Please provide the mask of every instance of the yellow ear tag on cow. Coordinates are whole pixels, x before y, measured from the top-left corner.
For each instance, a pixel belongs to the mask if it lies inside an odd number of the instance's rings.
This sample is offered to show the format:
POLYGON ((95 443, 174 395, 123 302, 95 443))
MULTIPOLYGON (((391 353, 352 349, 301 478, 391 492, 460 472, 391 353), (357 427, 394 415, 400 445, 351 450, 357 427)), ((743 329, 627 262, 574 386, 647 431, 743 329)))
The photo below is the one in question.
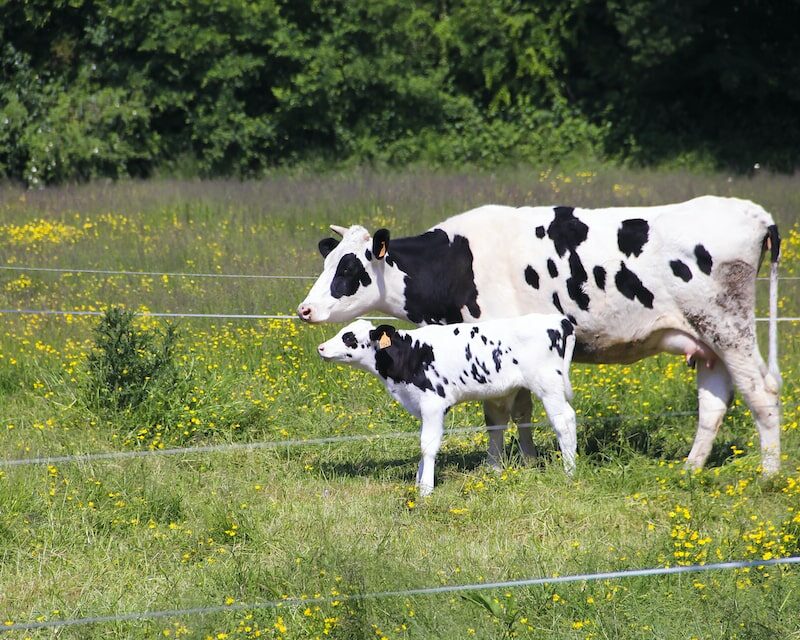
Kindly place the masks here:
POLYGON ((378 257, 379 259, 384 257, 387 253, 387 249, 386 242, 381 242, 380 251, 379 249, 378 257))
POLYGON ((384 349, 390 346, 391 344, 391 340, 387 333, 384 332, 378 342, 380 349, 384 349))

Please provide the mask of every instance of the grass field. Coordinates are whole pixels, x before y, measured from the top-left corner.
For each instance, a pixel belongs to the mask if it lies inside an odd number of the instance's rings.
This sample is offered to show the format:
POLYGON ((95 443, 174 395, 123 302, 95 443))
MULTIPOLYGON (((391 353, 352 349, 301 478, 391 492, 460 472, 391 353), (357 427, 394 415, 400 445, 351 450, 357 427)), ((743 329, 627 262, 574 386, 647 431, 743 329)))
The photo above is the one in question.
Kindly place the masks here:
MULTIPOLYGON (((0 314, 0 460, 101 452, 157 451, 165 448, 369 435, 371 439, 301 446, 0 467, 0 638, 426 638, 800 638, 800 567, 771 567, 454 593, 350 599, 360 594, 635 568, 775 558, 800 554, 800 322, 780 323, 784 460, 781 474, 767 482, 760 478, 756 428, 739 398, 726 418, 707 470, 689 474, 681 467, 694 435, 695 377, 680 358, 663 355, 631 366, 575 366, 572 375, 579 421, 579 470, 571 481, 564 476, 548 426, 537 428, 534 436, 544 453, 541 464, 522 465, 510 429, 505 472, 495 473, 484 466, 487 437, 478 429, 447 435, 437 466, 437 489, 421 501, 412 488, 418 457, 417 424, 366 374, 320 361, 314 348, 339 326, 305 326, 293 321, 193 318, 179 320, 166 380, 148 379, 139 403, 113 406, 99 388, 91 363, 100 319, 91 315, 0 314), (214 612, 36 630, 8 630, 13 624, 214 606, 214 612), (250 609, 246 605, 309 597, 314 602, 250 609)), ((321 262, 315 247, 330 223, 389 227, 395 237, 422 231, 444 217, 484 203, 603 205, 664 203, 706 193, 750 197, 773 213, 784 235, 780 315, 800 316, 800 224, 800 178, 763 175, 738 177, 610 170, 564 172, 517 169, 498 173, 354 172, 326 175, 286 175, 255 183, 224 181, 102 184, 37 191, 0 187, 0 266, 154 272, 146 275, 0 270, 0 309, 95 311, 117 306, 137 311, 242 314, 292 314, 312 280, 185 277, 160 273, 317 275, 321 262)), ((448 413, 448 428, 481 425, 481 407, 467 403, 448 413)), ((158 342, 169 321, 142 315, 135 331, 158 342)), ((766 315, 767 282, 760 282, 758 315, 766 315)))

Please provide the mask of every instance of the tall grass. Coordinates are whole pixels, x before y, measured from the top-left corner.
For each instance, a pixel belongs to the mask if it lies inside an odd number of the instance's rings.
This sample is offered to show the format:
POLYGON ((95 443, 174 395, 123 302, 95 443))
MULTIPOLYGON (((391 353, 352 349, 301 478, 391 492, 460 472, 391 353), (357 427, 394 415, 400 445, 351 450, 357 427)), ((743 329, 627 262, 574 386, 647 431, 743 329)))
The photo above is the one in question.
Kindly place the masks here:
MULTIPOLYGON (((447 436, 433 496, 419 501, 412 487, 419 451, 413 437, 290 448, 0 468, 0 623, 322 596, 326 603, 65 628, 59 631, 11 632, 8 637, 373 638, 651 638, 796 638, 800 634, 798 569, 770 569, 610 581, 487 592, 484 599, 445 595, 348 602, 340 595, 592 571, 784 556, 800 552, 798 324, 782 323, 784 459, 782 474, 769 482, 760 480, 758 443, 752 418, 738 399, 725 420, 708 470, 692 475, 681 468, 694 434, 694 375, 679 358, 659 356, 631 366, 574 366, 572 377, 581 424, 578 473, 573 481, 563 476, 548 427, 534 430, 543 455, 541 465, 521 465, 512 432, 507 437, 507 470, 498 474, 483 467, 486 438, 481 432, 447 436)), ((565 172, 518 169, 497 173, 377 172, 278 176, 260 183, 175 181, 87 185, 42 191, 0 190, 0 265, 169 272, 315 275, 321 263, 315 247, 330 223, 390 227, 395 236, 422 231, 444 217, 486 202, 593 205, 659 203, 711 192, 752 198, 773 212, 785 237, 782 275, 800 275, 800 183, 796 178, 756 175, 750 178, 615 170, 565 172)), ((0 443, 4 460, 45 455, 416 431, 418 425, 366 374, 319 361, 314 347, 337 330, 334 326, 307 327, 292 322, 185 319, 179 323, 171 356, 180 385, 173 398, 101 411, 88 393, 97 317, 4 314, 0 343, 0 443)), ((0 307, 79 310, 121 306, 135 310, 240 313, 291 313, 311 282, 0 271, 0 307)), ((448 426, 480 425, 482 408, 469 403, 450 412, 448 426)), ((799 315, 796 280, 782 281, 781 316, 799 315)), ((143 316, 134 325, 143 333, 164 329, 166 323, 143 316)))

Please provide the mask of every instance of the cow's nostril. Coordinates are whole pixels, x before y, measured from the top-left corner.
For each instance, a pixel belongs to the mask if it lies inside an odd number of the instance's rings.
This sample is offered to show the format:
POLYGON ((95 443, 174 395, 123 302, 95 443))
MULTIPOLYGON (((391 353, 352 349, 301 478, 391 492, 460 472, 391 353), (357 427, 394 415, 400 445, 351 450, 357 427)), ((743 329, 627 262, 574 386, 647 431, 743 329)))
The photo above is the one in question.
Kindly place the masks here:
POLYGON ((310 307, 308 306, 302 306, 298 309, 298 312, 299 316, 303 319, 308 319, 311 315, 312 311, 310 307))

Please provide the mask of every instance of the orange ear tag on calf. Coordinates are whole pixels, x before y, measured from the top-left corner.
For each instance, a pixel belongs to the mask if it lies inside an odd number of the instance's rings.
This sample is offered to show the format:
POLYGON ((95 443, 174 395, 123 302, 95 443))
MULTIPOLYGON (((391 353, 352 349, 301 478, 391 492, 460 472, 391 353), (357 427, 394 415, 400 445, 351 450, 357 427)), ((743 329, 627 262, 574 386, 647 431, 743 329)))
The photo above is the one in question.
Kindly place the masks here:
POLYGON ((386 255, 387 251, 386 242, 382 242, 380 248, 378 256, 378 258, 382 258, 386 255))
POLYGON ((384 332, 378 342, 380 349, 384 349, 390 346, 391 344, 391 340, 389 336, 384 332))

